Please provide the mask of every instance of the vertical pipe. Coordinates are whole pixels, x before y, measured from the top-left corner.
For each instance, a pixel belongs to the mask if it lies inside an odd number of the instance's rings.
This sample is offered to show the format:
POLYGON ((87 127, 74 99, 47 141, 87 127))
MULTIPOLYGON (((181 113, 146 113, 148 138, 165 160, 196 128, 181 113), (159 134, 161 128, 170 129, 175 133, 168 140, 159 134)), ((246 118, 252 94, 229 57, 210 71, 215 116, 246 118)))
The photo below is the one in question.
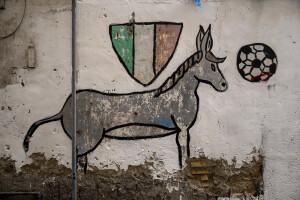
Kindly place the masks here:
POLYGON ((76 132, 77 128, 76 127, 77 123, 76 112, 76 0, 72 0, 72 118, 73 124, 72 145, 72 200, 77 200, 77 143, 76 132))

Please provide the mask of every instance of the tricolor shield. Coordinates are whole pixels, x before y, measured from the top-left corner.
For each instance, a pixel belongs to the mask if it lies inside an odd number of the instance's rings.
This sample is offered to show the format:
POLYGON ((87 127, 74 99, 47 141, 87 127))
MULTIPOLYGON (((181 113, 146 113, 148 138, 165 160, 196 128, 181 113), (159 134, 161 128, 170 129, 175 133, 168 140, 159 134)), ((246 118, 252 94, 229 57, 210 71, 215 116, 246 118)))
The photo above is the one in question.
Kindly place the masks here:
POLYGON ((183 25, 182 23, 162 22, 151 22, 149 23, 138 23, 116 24, 110 25, 110 36, 113 48, 115 51, 120 61, 130 76, 144 86, 150 85, 166 67, 172 58, 178 43, 183 25))

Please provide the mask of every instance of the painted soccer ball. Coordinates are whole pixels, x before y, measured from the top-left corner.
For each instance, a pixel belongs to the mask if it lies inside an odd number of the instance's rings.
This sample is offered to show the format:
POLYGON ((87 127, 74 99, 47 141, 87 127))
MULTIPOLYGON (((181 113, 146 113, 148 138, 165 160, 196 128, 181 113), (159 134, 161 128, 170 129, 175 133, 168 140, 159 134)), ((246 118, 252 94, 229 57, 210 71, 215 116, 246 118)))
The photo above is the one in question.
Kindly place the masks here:
POLYGON ((242 47, 241 48, 238 53, 237 58, 237 67, 239 72, 244 79, 249 81, 252 82, 267 81, 276 71, 278 62, 277 59, 275 52, 268 46, 264 44, 260 43, 256 43, 254 44, 246 45, 242 47))

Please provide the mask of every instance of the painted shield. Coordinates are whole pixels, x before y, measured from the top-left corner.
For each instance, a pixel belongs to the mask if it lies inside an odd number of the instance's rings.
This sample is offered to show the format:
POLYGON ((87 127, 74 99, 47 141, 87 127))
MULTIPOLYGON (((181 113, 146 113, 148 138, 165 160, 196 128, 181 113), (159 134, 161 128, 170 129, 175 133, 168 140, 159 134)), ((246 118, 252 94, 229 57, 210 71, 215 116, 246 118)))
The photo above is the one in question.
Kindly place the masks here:
POLYGON ((138 23, 116 24, 110 25, 110 36, 113 48, 115 51, 120 61, 130 76, 139 83, 145 86, 150 85, 166 67, 172 58, 178 43, 183 25, 182 23, 164 22, 152 22, 148 23, 138 23))

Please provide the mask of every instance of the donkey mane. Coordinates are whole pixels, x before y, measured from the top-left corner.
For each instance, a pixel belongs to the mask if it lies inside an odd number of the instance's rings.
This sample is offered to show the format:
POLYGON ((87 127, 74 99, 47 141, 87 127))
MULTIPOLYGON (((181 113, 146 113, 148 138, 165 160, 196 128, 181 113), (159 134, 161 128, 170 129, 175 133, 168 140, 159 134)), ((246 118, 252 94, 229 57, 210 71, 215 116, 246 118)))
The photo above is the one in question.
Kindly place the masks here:
POLYGON ((199 63, 202 58, 203 54, 201 51, 197 51, 183 62, 172 74, 171 76, 167 78, 165 82, 156 90, 155 97, 157 97, 161 94, 167 91, 176 85, 176 84, 184 75, 189 69, 197 63, 199 63))

